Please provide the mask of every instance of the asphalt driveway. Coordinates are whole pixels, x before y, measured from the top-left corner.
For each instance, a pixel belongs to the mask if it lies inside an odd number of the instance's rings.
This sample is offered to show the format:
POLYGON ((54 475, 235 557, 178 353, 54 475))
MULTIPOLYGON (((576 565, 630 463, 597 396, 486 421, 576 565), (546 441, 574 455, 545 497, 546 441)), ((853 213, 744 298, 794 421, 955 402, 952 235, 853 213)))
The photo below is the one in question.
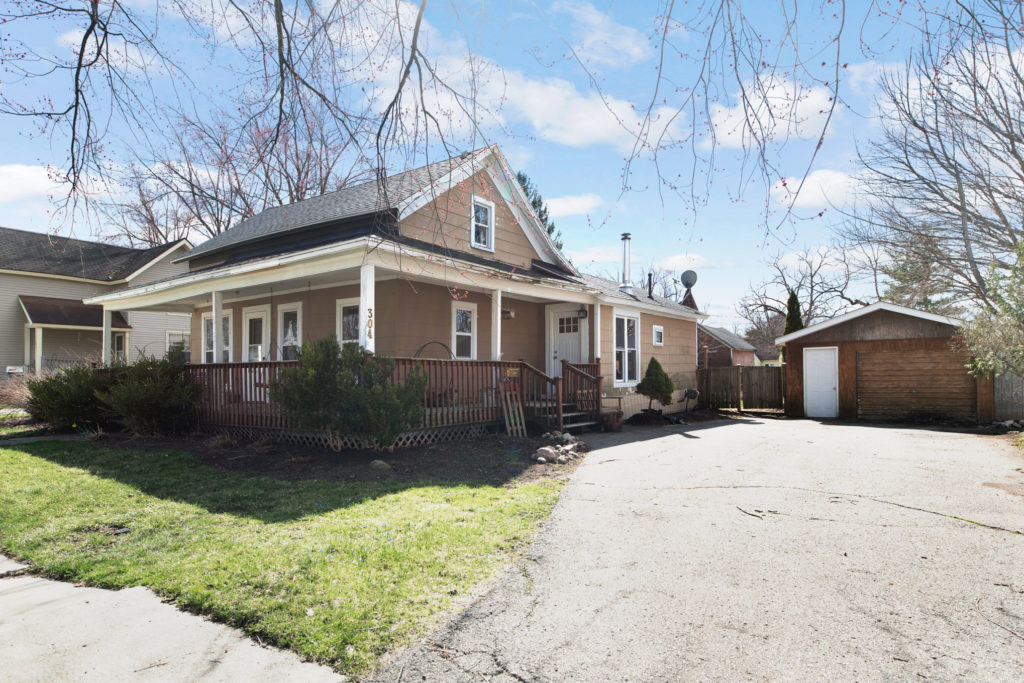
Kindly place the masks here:
POLYGON ((1008 439, 915 429, 793 421, 749 420, 589 437, 595 450, 580 467, 525 561, 452 622, 388 664, 375 678, 382 681, 638 681, 768 679, 950 679, 1019 680, 1024 664, 1024 462, 1008 439))

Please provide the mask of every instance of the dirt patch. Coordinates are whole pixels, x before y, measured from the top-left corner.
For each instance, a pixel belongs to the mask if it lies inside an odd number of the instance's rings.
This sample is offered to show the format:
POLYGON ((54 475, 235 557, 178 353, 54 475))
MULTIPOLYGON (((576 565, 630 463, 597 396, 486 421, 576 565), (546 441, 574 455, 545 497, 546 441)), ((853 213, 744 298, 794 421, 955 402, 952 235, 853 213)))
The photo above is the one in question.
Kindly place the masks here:
POLYGON ((1005 483, 983 482, 983 486, 1001 490, 1016 496, 1024 497, 1024 484, 1009 484, 1005 483))
POLYGON ((237 441, 231 446, 213 447, 214 436, 205 435, 177 438, 140 439, 113 433, 101 445, 120 448, 177 450, 192 454, 202 464, 230 471, 287 480, 318 479, 322 480, 375 481, 389 479, 401 481, 469 483, 491 485, 508 485, 548 478, 564 479, 570 476, 583 459, 575 459, 564 465, 536 463, 530 458, 539 447, 550 442, 540 438, 516 438, 503 435, 490 435, 471 440, 447 442, 426 446, 397 449, 393 453, 369 451, 334 451, 306 446, 295 446, 262 440, 253 442, 237 441), (375 460, 385 461, 392 469, 381 471, 369 466, 375 460))

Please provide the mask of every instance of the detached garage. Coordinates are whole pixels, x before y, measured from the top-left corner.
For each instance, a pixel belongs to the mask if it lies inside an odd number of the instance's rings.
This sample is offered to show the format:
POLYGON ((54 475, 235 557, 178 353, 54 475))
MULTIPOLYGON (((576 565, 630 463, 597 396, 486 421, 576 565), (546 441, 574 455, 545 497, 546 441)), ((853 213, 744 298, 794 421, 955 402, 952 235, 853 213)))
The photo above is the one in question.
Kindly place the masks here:
POLYGON ((786 414, 793 416, 872 420, 949 420, 977 422, 991 420, 993 415, 991 380, 975 380, 966 370, 967 354, 956 348, 954 339, 960 322, 954 319, 886 303, 876 303, 836 318, 778 338, 777 343, 785 346, 786 414))

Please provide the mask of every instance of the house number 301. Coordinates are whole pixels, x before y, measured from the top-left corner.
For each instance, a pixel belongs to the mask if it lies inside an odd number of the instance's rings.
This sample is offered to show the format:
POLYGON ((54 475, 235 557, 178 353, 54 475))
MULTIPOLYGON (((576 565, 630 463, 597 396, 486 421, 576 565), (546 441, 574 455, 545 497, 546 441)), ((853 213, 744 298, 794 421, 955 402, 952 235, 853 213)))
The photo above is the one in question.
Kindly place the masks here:
POLYGON ((367 308, 367 314, 366 333, 367 339, 373 339, 373 308, 367 308))

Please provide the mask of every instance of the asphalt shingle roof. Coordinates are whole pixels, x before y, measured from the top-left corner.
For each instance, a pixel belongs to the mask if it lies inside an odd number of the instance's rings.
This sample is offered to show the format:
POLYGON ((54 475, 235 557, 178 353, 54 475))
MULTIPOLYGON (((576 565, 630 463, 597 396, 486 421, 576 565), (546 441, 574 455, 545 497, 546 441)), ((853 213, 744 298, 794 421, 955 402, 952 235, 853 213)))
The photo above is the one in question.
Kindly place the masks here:
POLYGON ((755 351, 755 347, 744 339, 724 328, 702 325, 700 327, 724 344, 733 349, 751 351, 755 351))
POLYGON ((672 299, 655 294, 653 297, 648 297, 646 288, 633 287, 630 292, 623 291, 620 287, 618 282, 587 274, 582 274, 580 279, 583 284, 599 291, 608 297, 621 299, 626 301, 654 303, 670 309, 691 312, 698 312, 672 299))
POLYGON ((87 241, 35 232, 0 227, 0 270, 11 270, 82 278, 107 282, 123 279, 166 251, 172 245, 163 245, 146 249, 139 249, 87 241))
MULTIPOLYGON (((103 307, 98 305, 86 305, 81 300, 47 297, 20 295, 19 299, 31 323, 41 325, 53 325, 96 328, 103 326, 103 307)), ((122 314, 115 311, 112 316, 112 328, 117 329, 132 329, 122 314)))
POLYGON ((324 223, 381 212, 393 209, 453 170, 476 159, 489 149, 483 149, 389 176, 382 185, 376 180, 282 206, 268 208, 192 249, 188 255, 190 259, 269 236, 324 223))

